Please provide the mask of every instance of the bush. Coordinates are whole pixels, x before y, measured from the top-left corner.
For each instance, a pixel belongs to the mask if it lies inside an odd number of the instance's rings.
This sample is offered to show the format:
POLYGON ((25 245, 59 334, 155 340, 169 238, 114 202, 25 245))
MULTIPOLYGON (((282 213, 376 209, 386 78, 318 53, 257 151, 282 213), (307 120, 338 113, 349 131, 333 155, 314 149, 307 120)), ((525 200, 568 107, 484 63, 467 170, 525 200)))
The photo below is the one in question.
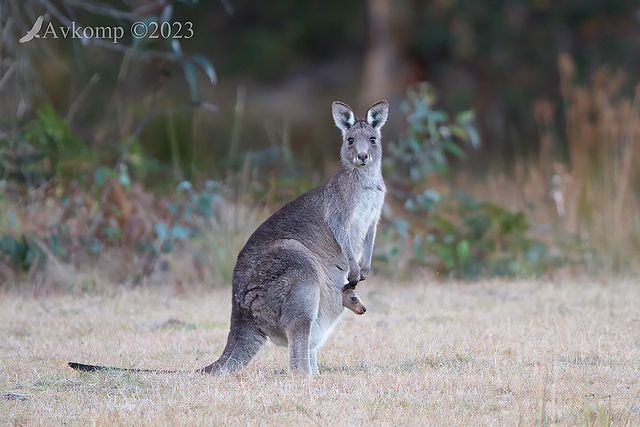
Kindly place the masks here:
POLYGON ((401 104, 408 127, 396 145, 391 148, 386 164, 387 172, 395 181, 390 203, 397 205, 392 216, 389 206, 384 213, 387 226, 382 229, 378 240, 381 245, 376 253, 377 260, 387 263, 406 252, 399 248, 412 247, 410 258, 412 263, 431 267, 436 273, 463 279, 472 279, 482 276, 531 276, 539 274, 547 263, 547 246, 529 237, 530 225, 524 212, 512 212, 494 203, 479 201, 461 191, 445 196, 432 189, 424 189, 426 180, 430 177, 446 175, 450 171, 449 158, 463 159, 466 155, 462 145, 467 142, 476 149, 479 145, 479 136, 473 124, 473 112, 465 111, 450 119, 448 114, 433 107, 437 98, 435 89, 427 83, 421 83, 407 91, 407 99, 401 104))
POLYGON ((389 154, 385 159, 385 166, 394 178, 401 178, 414 184, 421 184, 429 174, 446 174, 449 170, 447 156, 453 156, 460 159, 465 158, 465 152, 461 145, 465 142, 469 142, 473 148, 478 148, 480 144, 479 135, 473 124, 474 116, 472 110, 464 111, 456 115, 454 119, 450 119, 446 112, 434 108, 437 98, 436 90, 426 82, 422 82, 408 89, 406 98, 401 104, 401 110, 404 115, 408 128, 401 136, 397 144, 391 145, 389 154))

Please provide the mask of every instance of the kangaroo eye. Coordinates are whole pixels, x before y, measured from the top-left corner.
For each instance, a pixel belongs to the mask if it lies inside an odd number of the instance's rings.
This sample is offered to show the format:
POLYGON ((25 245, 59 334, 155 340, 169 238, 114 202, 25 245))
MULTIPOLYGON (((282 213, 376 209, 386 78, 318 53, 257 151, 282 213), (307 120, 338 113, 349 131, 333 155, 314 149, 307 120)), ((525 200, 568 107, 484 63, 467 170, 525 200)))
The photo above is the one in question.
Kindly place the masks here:
POLYGON ((351 301, 354 302, 358 301, 357 300, 357 298, 355 297, 351 297, 351 301))
POLYGON ((354 140, 354 138, 350 137, 346 140, 348 141, 349 145, 353 144, 354 140))
POLYGON ((370 137, 370 142, 373 144, 377 143, 376 142, 376 138, 374 137, 370 137))

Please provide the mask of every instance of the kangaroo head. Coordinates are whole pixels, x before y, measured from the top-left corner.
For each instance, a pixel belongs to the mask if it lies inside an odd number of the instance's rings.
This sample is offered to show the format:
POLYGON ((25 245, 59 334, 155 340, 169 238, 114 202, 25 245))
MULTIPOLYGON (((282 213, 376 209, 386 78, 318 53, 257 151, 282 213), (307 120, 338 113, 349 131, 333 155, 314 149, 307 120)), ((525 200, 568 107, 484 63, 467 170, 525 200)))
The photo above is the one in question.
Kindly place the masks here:
POLYGON ((369 108, 364 119, 357 119, 351 108, 345 104, 337 101, 332 104, 332 113, 335 124, 342 132, 343 142, 341 150, 341 159, 343 167, 350 170, 357 168, 380 167, 382 151, 380 130, 386 121, 388 114, 388 103, 384 101, 379 101, 369 108))
POLYGON ((361 315, 365 313, 367 309, 360 299, 359 294, 355 290, 355 288, 349 288, 342 293, 342 302, 344 307, 352 311, 357 315, 361 315))

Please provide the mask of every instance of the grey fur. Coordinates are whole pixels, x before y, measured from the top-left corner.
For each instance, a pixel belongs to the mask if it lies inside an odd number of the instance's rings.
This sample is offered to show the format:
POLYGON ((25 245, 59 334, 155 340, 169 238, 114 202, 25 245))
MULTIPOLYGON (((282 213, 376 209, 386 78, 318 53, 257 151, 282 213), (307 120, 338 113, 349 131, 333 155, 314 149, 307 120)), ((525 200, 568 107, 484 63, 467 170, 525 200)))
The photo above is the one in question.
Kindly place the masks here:
POLYGON ((346 282, 353 285, 366 278, 370 270, 374 240, 386 190, 381 171, 382 150, 380 129, 387 119, 388 105, 386 101, 379 101, 368 110, 364 120, 358 120, 349 106, 340 102, 333 102, 332 111, 336 126, 342 131, 341 168, 327 183, 304 194, 288 203, 270 217, 255 231, 239 254, 234 271, 231 322, 227 343, 220 358, 202 370, 206 372, 233 371, 247 364, 265 343, 268 336, 275 344, 289 347, 289 365, 291 370, 317 374, 316 351, 326 340, 343 310, 341 295, 346 282))
POLYGON ((367 311, 366 307, 360 298, 359 294, 356 292, 355 287, 352 287, 342 292, 342 303, 344 307, 352 311, 358 315, 362 315, 367 311))
MULTIPOLYGON (((317 374, 316 350, 326 341, 344 309, 342 295, 346 281, 352 290, 358 282, 365 279, 370 271, 374 240, 386 190, 381 171, 381 128, 387 119, 388 105, 386 101, 379 101, 368 110, 364 120, 357 119, 349 106, 340 102, 333 102, 332 111, 336 126, 342 131, 341 168, 327 183, 299 196, 285 205, 257 228, 238 255, 233 275, 232 309, 227 343, 219 359, 198 371, 207 373, 232 372, 249 363, 269 338, 277 345, 288 346, 290 370, 317 374)), ((107 367, 69 363, 72 368, 82 370, 112 369, 107 367)))

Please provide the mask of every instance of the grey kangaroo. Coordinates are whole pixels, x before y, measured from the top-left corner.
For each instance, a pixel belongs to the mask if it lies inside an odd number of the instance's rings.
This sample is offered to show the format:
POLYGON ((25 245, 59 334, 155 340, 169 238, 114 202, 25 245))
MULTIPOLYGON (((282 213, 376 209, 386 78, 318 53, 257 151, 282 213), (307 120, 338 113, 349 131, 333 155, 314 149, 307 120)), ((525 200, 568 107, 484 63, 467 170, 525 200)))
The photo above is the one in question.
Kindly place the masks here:
MULTIPOLYGON (((333 102, 332 113, 335 124, 342 131, 341 169, 325 184, 303 194, 286 204, 256 229, 238 255, 232 278, 232 309, 227 343, 219 359, 198 371, 207 373, 232 372, 248 364, 270 338, 276 345, 288 346, 290 370, 305 373, 318 373, 316 350, 327 340, 343 310, 343 291, 365 279, 370 271, 375 235, 386 191, 381 170, 381 129, 388 117, 388 102, 380 101, 369 108, 364 119, 357 119, 349 105, 339 102, 333 102)), ((71 368, 86 371, 104 370, 108 368, 71 362, 71 368)))

